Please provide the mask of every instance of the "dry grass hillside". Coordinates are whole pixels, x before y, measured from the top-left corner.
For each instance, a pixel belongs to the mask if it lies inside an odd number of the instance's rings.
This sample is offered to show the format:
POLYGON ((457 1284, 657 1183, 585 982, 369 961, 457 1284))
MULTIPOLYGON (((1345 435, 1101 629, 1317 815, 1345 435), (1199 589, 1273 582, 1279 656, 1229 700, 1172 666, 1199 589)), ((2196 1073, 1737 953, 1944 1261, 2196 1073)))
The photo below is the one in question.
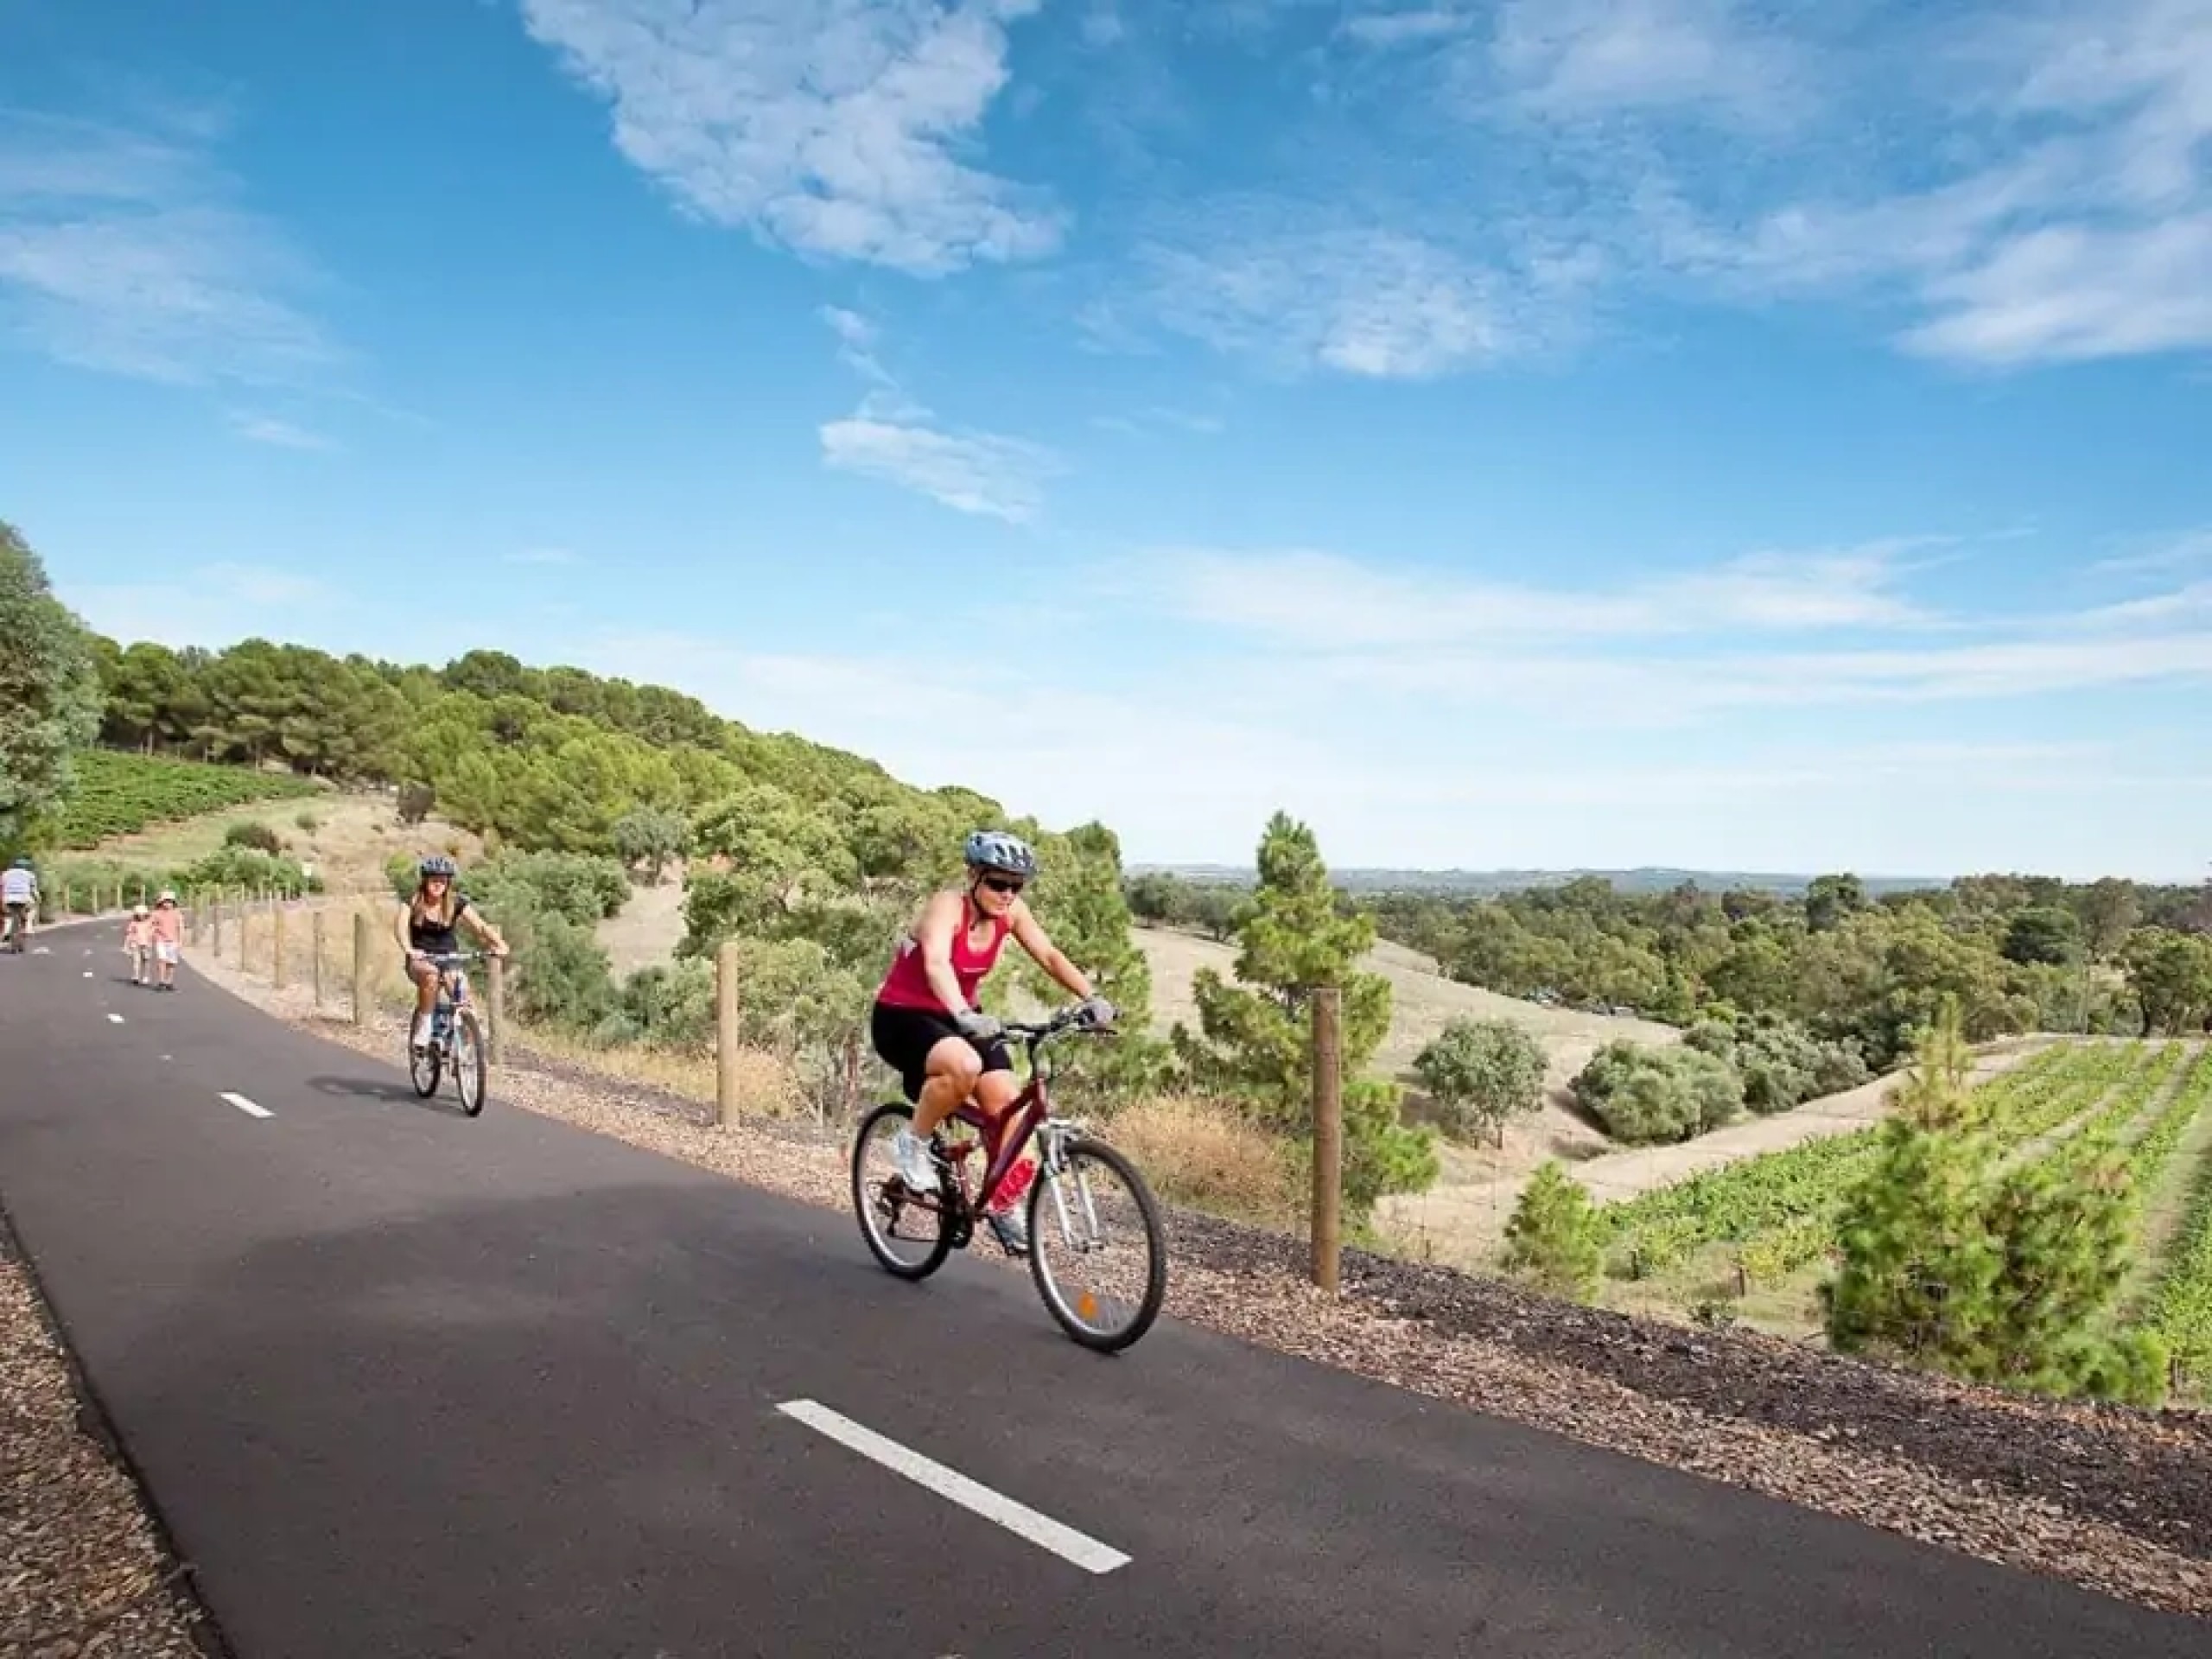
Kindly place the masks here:
POLYGON ((384 862, 393 854, 448 850, 466 862, 483 856, 480 838, 434 816, 420 825, 410 826, 398 821, 394 796, 377 793, 330 794, 314 798, 251 804, 108 840, 90 855, 168 867, 190 863, 219 849, 231 825, 247 823, 265 824, 283 839, 285 854, 313 867, 332 893, 379 892, 385 887, 384 862), (303 828, 302 818, 313 820, 314 829, 303 828))
MULTIPOLYGON (((1552 1058, 1547 1083, 1560 1090, 1600 1046, 1619 1038, 1656 1046, 1680 1039, 1674 1027, 1645 1020, 1545 1007, 1455 982, 1442 976, 1434 959, 1396 944, 1382 940, 1363 957, 1360 967, 1387 977, 1393 990, 1393 1027, 1376 1058, 1376 1065, 1406 1077, 1419 1051, 1453 1019, 1506 1019, 1522 1026, 1541 1041, 1552 1058)), ((1192 989, 1198 969, 1206 966, 1233 980, 1236 948, 1183 931, 1141 925, 1133 931, 1153 972, 1154 1015, 1163 1029, 1172 1021, 1197 1022, 1192 989)))

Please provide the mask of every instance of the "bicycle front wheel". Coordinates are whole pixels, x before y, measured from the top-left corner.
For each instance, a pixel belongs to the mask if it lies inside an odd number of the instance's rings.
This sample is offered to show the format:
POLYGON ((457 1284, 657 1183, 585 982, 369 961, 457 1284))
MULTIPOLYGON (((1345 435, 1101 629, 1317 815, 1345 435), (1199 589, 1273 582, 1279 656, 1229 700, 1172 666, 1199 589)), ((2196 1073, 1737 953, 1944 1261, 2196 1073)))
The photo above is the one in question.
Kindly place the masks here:
POLYGON ((1167 1279, 1165 1230, 1155 1200, 1140 1172, 1124 1154, 1102 1141, 1082 1137, 1067 1142, 1062 1169, 1041 1169, 1027 1197, 1032 1277, 1048 1311, 1071 1338, 1099 1352, 1117 1352, 1139 1340, 1153 1325, 1163 1304, 1167 1279), (1055 1254, 1062 1255, 1065 1265, 1054 1265, 1055 1254))
POLYGON ((899 1173, 892 1154, 891 1136, 911 1123, 914 1108, 901 1100, 879 1104, 865 1116, 856 1135, 851 1157, 851 1188, 855 1213, 871 1253, 888 1272, 909 1281, 925 1280, 944 1264, 953 1245, 951 1230, 943 1207, 948 1198, 949 1171, 939 1169, 940 1191, 934 1194, 912 1193, 899 1173))
POLYGON ((456 1014, 452 1059, 457 1090, 464 1114, 474 1118, 480 1114, 485 1104, 487 1063, 480 1029, 474 1013, 464 1009, 456 1014))

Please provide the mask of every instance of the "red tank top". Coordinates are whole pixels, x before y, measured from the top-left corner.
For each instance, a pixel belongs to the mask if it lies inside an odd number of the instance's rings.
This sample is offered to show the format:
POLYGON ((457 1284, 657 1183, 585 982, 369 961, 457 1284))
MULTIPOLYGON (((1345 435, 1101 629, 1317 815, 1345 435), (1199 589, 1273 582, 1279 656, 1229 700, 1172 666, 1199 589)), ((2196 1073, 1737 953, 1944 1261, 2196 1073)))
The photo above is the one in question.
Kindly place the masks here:
MULTIPOLYGON (((922 951, 912 933, 902 938, 891 965, 877 992, 877 1001, 889 1006, 950 1013, 927 980, 922 951)), ((975 1006, 976 988, 995 965, 1011 928, 1010 918, 997 918, 990 941, 979 950, 971 950, 968 943, 969 928, 964 924, 956 931, 950 951, 950 964, 968 1007, 975 1006)))

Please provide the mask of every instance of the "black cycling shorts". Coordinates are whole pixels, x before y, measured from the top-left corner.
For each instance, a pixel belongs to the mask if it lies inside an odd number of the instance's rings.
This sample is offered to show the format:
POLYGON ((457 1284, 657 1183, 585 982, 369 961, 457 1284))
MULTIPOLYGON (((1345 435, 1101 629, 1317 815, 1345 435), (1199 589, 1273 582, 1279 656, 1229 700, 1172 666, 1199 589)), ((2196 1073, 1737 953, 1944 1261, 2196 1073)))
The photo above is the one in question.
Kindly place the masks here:
MULTIPOLYGON (((901 1076, 904 1093, 909 1102, 917 1102, 927 1077, 926 1065, 929 1053, 944 1037, 963 1037, 954 1020, 942 1012, 892 1005, 879 1001, 874 1004, 871 1019, 871 1042, 876 1054, 901 1076)), ((976 1046, 982 1056, 984 1072, 1014 1071, 1011 1054, 1002 1038, 976 1046)))

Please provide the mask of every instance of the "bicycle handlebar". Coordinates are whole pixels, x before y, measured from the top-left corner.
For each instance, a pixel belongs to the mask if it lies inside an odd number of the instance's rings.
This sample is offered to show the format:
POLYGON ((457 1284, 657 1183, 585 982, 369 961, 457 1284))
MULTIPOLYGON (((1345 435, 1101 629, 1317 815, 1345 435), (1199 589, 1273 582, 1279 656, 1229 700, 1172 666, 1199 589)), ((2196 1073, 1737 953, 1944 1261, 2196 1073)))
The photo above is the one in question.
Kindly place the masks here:
POLYGON ((1083 1015, 1084 1004, 1077 1004, 1040 1022, 1001 1021, 1001 1035, 1024 1041, 1034 1047, 1072 1030, 1088 1034, 1110 1038, 1119 1034, 1114 1027, 1095 1024, 1083 1015))

